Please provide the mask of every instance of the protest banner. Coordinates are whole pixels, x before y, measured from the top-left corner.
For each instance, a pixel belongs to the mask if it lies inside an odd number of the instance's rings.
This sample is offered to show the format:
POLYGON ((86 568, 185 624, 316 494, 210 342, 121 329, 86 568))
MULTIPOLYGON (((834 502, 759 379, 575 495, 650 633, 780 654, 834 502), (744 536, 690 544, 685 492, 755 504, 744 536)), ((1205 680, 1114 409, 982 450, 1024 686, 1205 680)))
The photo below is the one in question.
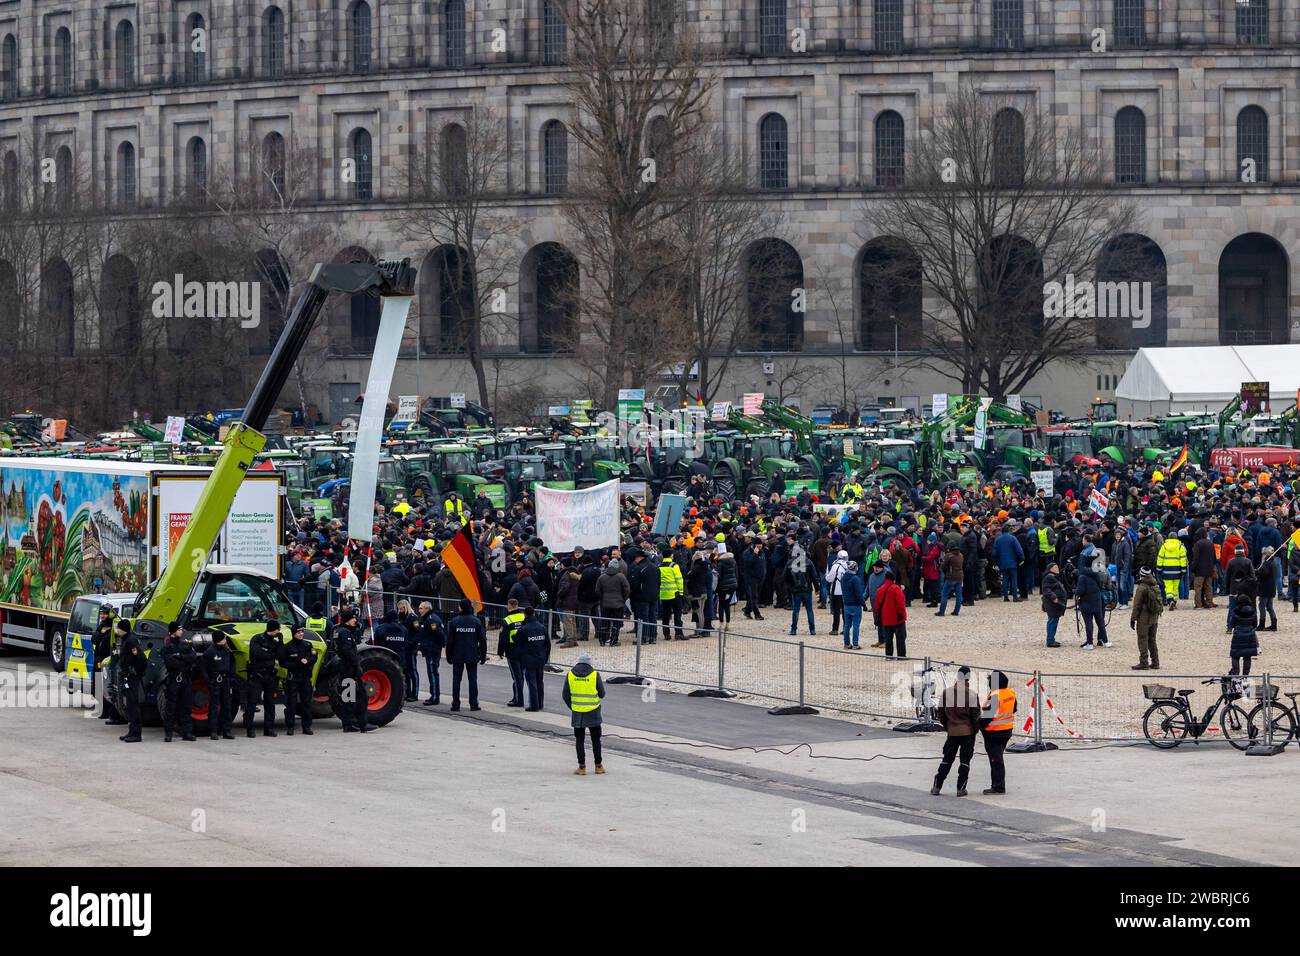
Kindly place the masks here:
POLYGON ((618 545, 620 532, 619 481, 614 479, 589 488, 578 490, 566 490, 546 487, 539 483, 534 489, 536 499, 537 533, 550 551, 557 553, 568 553, 578 547, 596 549, 618 545))

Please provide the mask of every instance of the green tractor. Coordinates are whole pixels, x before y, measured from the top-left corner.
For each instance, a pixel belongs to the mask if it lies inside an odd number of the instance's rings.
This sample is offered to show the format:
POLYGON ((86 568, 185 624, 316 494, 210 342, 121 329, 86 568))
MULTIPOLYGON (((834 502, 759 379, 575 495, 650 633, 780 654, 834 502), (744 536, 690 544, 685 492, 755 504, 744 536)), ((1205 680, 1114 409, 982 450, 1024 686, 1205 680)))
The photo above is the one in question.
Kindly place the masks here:
POLYGON ((627 479, 630 475, 629 465, 619 458, 618 437, 610 435, 587 434, 580 436, 563 436, 559 442, 568 448, 575 476, 577 487, 586 487, 614 479, 627 479))
POLYGON ((1161 447, 1161 437, 1159 428, 1155 422, 1114 420, 1094 423, 1091 427, 1092 440, 1096 457, 1109 460, 1118 464, 1125 465, 1139 461, 1151 464, 1170 457, 1176 457, 1181 451, 1181 446, 1172 449, 1161 447))
POLYGON ((519 495, 525 492, 532 493, 537 483, 546 481, 548 460, 545 456, 538 454, 507 455, 501 462, 500 484, 504 489, 504 505, 508 505, 518 500, 519 495))
POLYGON ((1030 477, 1030 472, 1050 470, 1049 456, 1045 450, 1036 446, 1038 434, 1036 427, 1008 424, 989 426, 985 449, 973 453, 982 474, 997 484, 1030 477))
POLYGON ((916 443, 912 441, 878 437, 866 437, 854 442, 861 464, 856 474, 857 480, 864 483, 870 482, 885 485, 890 483, 909 488, 919 480, 918 451, 916 443))

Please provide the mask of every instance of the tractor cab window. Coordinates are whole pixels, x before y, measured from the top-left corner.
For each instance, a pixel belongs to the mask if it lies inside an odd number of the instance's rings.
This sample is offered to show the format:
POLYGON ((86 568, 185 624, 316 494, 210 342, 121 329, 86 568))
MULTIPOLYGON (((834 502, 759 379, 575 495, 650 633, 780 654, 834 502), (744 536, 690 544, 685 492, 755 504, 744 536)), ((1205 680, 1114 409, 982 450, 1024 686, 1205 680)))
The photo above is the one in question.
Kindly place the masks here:
POLYGON ((905 473, 912 473, 915 453, 914 447, 906 445, 885 445, 879 447, 878 453, 879 460, 882 466, 894 468, 905 473))
POLYGON ((459 474, 472 474, 476 470, 471 456, 467 453, 458 452, 443 455, 441 461, 441 473, 446 475, 459 474))
POLYGON ((527 461, 525 462, 510 462, 512 473, 517 473, 522 480, 545 480, 545 461, 527 461))
POLYGON ((386 484, 398 484, 402 483, 402 477, 399 463, 393 460, 383 460, 378 463, 378 468, 377 472, 379 482, 386 484))
POLYGON ((762 459, 782 457, 782 450, 776 438, 772 437, 760 437, 752 439, 749 448, 751 459, 757 461, 762 459))
POLYGON ((1139 448, 1156 447, 1159 443, 1159 434, 1157 426, 1153 424, 1132 425, 1132 447, 1139 448))
POLYGON ((1059 442, 1057 456, 1065 461, 1071 461, 1077 456, 1091 457, 1092 453, 1091 441, 1087 435, 1062 435, 1059 442))
POLYGON ((288 603, 271 582, 240 575, 215 577, 207 582, 195 616, 196 623, 207 626, 223 623, 264 623, 273 612, 285 626, 292 627, 297 626, 297 619, 288 603))

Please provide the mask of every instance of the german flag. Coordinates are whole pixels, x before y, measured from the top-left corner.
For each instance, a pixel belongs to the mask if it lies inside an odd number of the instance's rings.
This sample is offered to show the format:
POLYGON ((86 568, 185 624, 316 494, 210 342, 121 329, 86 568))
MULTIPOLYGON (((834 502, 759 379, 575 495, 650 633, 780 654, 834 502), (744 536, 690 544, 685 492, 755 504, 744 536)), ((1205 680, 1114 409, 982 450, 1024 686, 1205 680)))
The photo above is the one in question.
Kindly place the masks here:
POLYGON ((465 596, 474 603, 476 610, 482 606, 482 602, 477 565, 472 542, 466 525, 461 527, 440 553, 441 560, 451 571, 465 596))
POLYGON ((1184 447, 1174 462, 1170 470, 1171 475, 1174 473, 1186 463, 1188 455, 1188 445, 1185 443, 1184 447))

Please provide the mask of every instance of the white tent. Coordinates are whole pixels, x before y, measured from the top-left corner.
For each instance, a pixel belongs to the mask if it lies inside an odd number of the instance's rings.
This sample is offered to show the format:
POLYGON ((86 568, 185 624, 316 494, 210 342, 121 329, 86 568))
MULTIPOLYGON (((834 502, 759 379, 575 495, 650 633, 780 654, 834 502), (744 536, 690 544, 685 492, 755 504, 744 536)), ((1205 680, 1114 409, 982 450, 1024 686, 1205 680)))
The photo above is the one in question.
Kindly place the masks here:
POLYGON ((1275 345, 1150 348, 1139 349, 1116 388, 1116 398, 1134 403, 1134 414, 1155 414, 1185 411, 1217 411, 1248 382, 1269 382, 1272 407, 1276 412, 1295 402, 1300 384, 1300 344, 1275 345))

